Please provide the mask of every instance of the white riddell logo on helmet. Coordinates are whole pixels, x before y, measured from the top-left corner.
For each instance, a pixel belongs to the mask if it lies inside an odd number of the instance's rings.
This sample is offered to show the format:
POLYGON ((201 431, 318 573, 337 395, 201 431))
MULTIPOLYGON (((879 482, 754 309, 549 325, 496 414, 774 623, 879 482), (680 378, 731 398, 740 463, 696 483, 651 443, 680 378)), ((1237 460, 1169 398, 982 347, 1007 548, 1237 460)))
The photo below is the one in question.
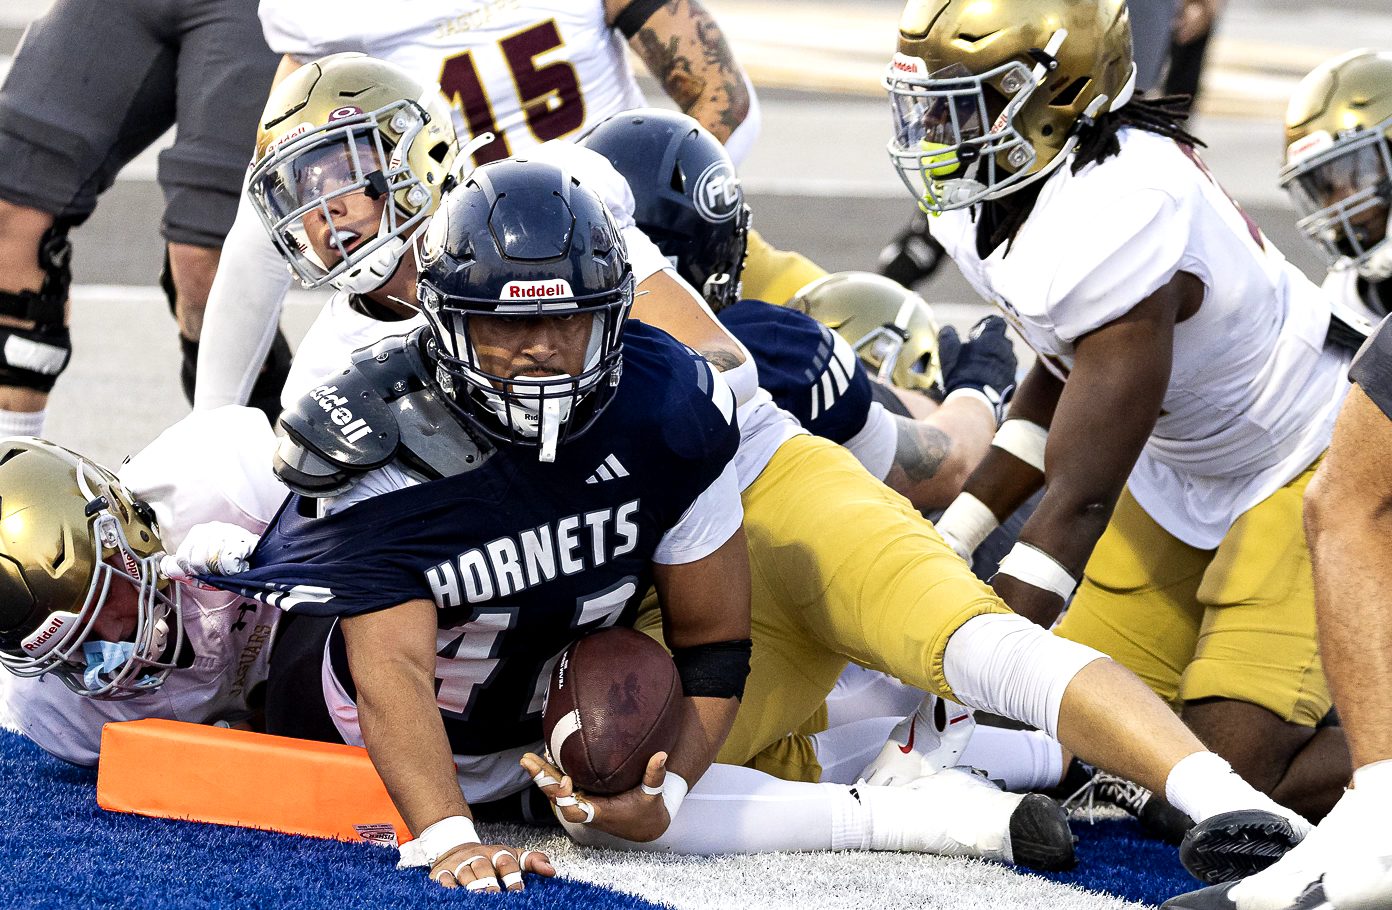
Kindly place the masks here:
POLYGON ((503 287, 499 300, 522 300, 570 297, 574 296, 570 284, 565 280, 560 278, 543 281, 510 281, 503 287))
POLYGON ((350 409, 346 407, 348 400, 345 396, 337 395, 337 386, 321 386, 311 392, 311 396, 327 414, 347 442, 352 443, 373 432, 372 428, 363 418, 356 418, 350 409))
POLYGON ((926 76, 926 66, 921 59, 902 54, 896 53, 892 59, 890 66, 893 71, 918 76, 926 76))
POLYGON ((23 641, 22 646, 26 652, 35 652, 52 639, 67 623, 68 619, 60 615, 54 615, 50 620, 48 626, 23 641))
POLYGON ((1289 145, 1287 153, 1288 162, 1294 164, 1320 151, 1333 145, 1334 139, 1326 130, 1317 130, 1308 135, 1297 140, 1289 145))

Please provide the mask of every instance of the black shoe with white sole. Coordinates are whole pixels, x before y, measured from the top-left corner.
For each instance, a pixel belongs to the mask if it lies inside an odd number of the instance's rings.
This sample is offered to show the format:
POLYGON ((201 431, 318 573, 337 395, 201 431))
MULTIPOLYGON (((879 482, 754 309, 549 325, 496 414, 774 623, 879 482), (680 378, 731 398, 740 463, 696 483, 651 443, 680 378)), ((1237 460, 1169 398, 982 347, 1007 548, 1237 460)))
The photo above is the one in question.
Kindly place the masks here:
POLYGON ((1197 824, 1186 834, 1180 847, 1180 860, 1187 870, 1202 882, 1212 884, 1235 881, 1267 868, 1298 843, 1299 839, 1289 821, 1280 815, 1262 810, 1241 810, 1219 814, 1197 824))

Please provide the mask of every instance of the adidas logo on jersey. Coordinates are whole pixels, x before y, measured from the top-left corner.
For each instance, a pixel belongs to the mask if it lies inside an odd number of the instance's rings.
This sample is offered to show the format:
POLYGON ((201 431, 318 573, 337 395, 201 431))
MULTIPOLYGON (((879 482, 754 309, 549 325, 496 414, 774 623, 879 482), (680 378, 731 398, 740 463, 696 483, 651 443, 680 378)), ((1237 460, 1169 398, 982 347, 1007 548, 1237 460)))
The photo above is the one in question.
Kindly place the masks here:
POLYGON ((585 479, 587 484, 593 484, 628 476, 628 472, 614 454, 610 454, 604 460, 597 470, 585 479))

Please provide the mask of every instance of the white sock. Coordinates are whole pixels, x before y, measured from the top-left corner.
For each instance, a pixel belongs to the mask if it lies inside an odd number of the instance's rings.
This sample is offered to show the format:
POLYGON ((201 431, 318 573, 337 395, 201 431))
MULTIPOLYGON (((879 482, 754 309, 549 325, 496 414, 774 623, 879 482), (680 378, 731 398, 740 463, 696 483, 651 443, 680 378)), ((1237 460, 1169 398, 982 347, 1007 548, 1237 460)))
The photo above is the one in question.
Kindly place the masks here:
POLYGON ((869 846, 871 828, 870 811, 850 786, 788 782, 753 769, 715 763, 690 790, 669 830, 651 843, 631 843, 584 826, 562 823, 576 843, 620 849, 699 855, 863 849, 869 846))
POLYGON ((1303 837, 1312 829, 1310 823, 1300 815, 1282 806, 1250 785, 1232 770, 1228 762, 1212 752, 1202 751, 1185 756, 1171 770, 1165 783, 1165 799, 1197 823, 1226 812, 1242 810, 1265 810, 1282 816, 1290 820, 1298 836, 1303 837))
POLYGON ((33 412, 21 412, 0 410, 0 436, 42 436, 46 413, 46 409, 33 412))
POLYGON ((1383 799, 1392 805, 1392 760, 1384 760, 1365 765, 1355 770, 1353 774, 1353 788, 1362 792, 1370 793, 1374 798, 1383 799))
POLYGON ((880 751, 894 728, 902 718, 896 717, 875 717, 833 727, 811 737, 815 753, 822 768, 821 783, 851 784, 856 782, 861 772, 880 751))
POLYGON ((881 672, 869 670, 852 663, 847 665, 827 699, 828 727, 831 728, 871 718, 891 717, 902 718, 914 712, 923 700, 925 693, 881 672))
POLYGON ((978 723, 961 759, 961 764, 984 771, 989 779, 1003 781, 1007 791, 1020 792, 1047 789, 1058 785, 1063 773, 1063 753, 1061 744, 1042 732, 1030 730, 1014 730, 985 726, 978 723))

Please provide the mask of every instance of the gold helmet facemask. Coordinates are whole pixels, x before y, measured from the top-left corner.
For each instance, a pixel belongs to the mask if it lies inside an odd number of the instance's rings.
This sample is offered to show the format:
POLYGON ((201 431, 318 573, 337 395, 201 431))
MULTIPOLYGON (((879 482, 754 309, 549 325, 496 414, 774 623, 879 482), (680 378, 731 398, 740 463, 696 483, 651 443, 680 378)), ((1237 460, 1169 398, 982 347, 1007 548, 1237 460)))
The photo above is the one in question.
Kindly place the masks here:
POLYGON ((173 669, 183 644, 181 590, 158 574, 161 546, 149 508, 131 497, 111 473, 61 447, 31 437, 6 440, 3 461, 30 459, 17 473, 0 464, 0 557, 4 562, 4 584, 11 611, 29 602, 28 615, 0 636, 0 665, 24 678, 53 672, 77 695, 113 701, 145 694, 160 686, 173 669), (130 639, 117 642, 90 640, 115 585, 135 588, 136 628, 130 639), (16 480, 23 482, 24 491, 3 489, 16 480))
POLYGON ((1011 4, 982 4, 966 0, 910 0, 901 20, 899 46, 882 81, 890 96, 895 133, 887 148, 903 182, 928 214, 966 207, 1013 192, 1046 176, 1068 158, 1078 141, 1078 131, 1103 113, 1121 108, 1133 95, 1136 71, 1131 56, 1129 20, 1124 5, 1115 0, 1082 11, 1085 4, 1047 4, 1060 10, 1025 8, 1020 11, 1044 26, 1025 30, 1012 16, 1011 4))
POLYGON ((293 272, 307 289, 328 283, 351 293, 367 293, 383 285, 394 273, 416 228, 431 214, 448 185, 457 150, 453 119, 436 87, 422 86, 396 67, 362 54, 335 54, 305 66, 271 94, 258 139, 258 151, 248 181, 248 193, 266 229, 293 272), (355 233, 334 220, 334 201, 359 193, 372 200, 385 199, 375 233, 355 233), (316 251, 304 219, 314 211, 327 229, 328 252, 316 251), (379 105, 364 111, 360 103, 379 105))
POLYGON ((1286 155, 1279 182, 1291 195, 1302 215, 1296 226, 1327 255, 1331 264, 1345 258, 1367 280, 1378 282, 1392 277, 1392 152, 1392 52, 1358 50, 1328 61, 1307 75, 1293 95, 1286 116, 1286 155))
POLYGON ((886 277, 870 272, 842 271, 819 278, 800 289, 785 305, 809 315, 836 332, 849 343, 864 366, 877 380, 905 389, 927 392, 940 382, 941 373, 937 345, 939 330, 930 306, 922 297, 886 277))

